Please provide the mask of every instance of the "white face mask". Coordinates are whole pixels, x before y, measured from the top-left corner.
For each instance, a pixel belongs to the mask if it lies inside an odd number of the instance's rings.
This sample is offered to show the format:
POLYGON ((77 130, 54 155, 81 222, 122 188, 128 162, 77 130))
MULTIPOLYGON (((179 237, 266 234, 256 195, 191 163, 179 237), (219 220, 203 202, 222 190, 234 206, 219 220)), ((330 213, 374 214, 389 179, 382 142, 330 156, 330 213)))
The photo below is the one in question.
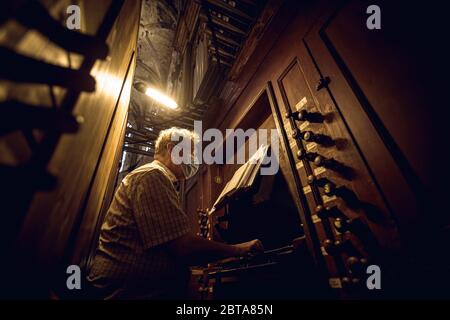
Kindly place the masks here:
POLYGON ((183 163, 181 164, 181 168, 185 177, 186 180, 194 176, 197 172, 199 168, 199 164, 194 160, 196 160, 194 156, 191 156, 190 163, 187 164, 183 163))

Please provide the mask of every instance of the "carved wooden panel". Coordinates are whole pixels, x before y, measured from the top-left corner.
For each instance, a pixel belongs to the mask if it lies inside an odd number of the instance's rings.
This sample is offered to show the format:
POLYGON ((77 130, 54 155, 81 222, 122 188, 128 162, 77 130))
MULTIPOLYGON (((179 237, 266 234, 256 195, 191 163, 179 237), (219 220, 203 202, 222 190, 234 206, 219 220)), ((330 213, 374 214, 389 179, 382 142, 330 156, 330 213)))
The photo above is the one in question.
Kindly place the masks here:
POLYGON ((397 276, 405 280, 400 286, 403 291, 420 292, 417 287, 422 286, 435 289, 441 286, 447 275, 437 272, 413 288, 408 289, 407 279, 413 274, 428 274, 428 268, 439 269, 436 265, 448 264, 448 259, 441 254, 448 245, 448 218, 447 183, 450 171, 447 164, 449 160, 448 133, 448 108, 442 108, 442 102, 446 99, 443 85, 448 82, 444 70, 448 70, 448 59, 440 44, 444 36, 443 12, 430 13, 431 7, 405 7, 396 2, 384 1, 378 3, 383 13, 382 30, 368 30, 365 25, 366 17, 365 10, 371 2, 347 1, 338 6, 329 8, 312 28, 303 41, 306 51, 315 65, 316 78, 329 77, 330 81, 328 88, 316 96, 322 105, 332 100, 351 131, 355 144, 362 154, 372 178, 390 211, 392 219, 397 222, 405 256, 399 254, 397 276), (430 16, 430 20, 417 25, 408 22, 430 16), (409 264, 406 272, 404 263, 406 259, 414 260, 415 264, 409 264))
POLYGON ((352 140, 351 132, 346 127, 344 121, 330 99, 324 103, 320 103, 317 98, 321 90, 317 88, 314 80, 320 78, 318 74, 308 73, 315 71, 306 51, 291 63, 281 75, 278 82, 287 114, 295 112, 306 111, 308 115, 317 115, 308 121, 298 121, 291 118, 284 120, 289 139, 290 150, 296 159, 296 168, 302 184, 302 190, 307 200, 312 215, 311 219, 316 228, 321 247, 321 251, 329 270, 330 286, 338 288, 343 286, 342 281, 351 281, 348 268, 348 261, 350 257, 373 259, 372 255, 378 255, 378 247, 375 252, 371 253, 363 239, 339 232, 335 226, 343 217, 322 217, 320 208, 330 208, 337 207, 340 213, 348 219, 359 219, 369 226, 368 232, 376 236, 377 244, 387 250, 398 250, 401 246, 395 224, 386 207, 380 194, 367 169, 361 156, 352 140), (355 248, 340 255, 332 255, 327 248, 332 243, 339 242, 343 244, 347 239, 355 248), (353 198, 332 193, 328 195, 324 186, 318 183, 322 181, 331 182, 334 188, 345 188, 353 198), (314 136, 322 135, 322 139, 311 141, 304 138, 307 132, 314 136), (317 156, 323 159, 321 163, 316 161, 317 156), (332 163, 336 165, 327 165, 332 163))

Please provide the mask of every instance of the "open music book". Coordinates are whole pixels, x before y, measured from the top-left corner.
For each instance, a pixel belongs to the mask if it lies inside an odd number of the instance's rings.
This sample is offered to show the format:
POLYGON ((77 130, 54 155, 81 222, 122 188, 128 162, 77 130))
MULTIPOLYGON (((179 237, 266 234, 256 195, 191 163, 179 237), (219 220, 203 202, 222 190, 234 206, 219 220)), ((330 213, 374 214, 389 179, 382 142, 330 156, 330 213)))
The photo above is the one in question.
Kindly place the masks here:
POLYGON ((255 181, 264 159, 266 157, 269 147, 268 145, 262 145, 249 160, 238 169, 228 183, 227 183, 215 202, 210 212, 211 213, 222 206, 226 201, 227 198, 230 198, 237 194, 237 193, 251 188, 255 181))

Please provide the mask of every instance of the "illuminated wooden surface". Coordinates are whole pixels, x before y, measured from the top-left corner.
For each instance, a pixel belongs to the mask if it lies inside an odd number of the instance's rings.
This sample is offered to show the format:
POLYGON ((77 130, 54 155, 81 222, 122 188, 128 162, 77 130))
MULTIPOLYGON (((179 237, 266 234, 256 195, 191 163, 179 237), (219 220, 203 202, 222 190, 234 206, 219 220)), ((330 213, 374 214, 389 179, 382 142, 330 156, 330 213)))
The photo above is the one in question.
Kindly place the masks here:
MULTIPOLYGON (((48 166, 48 170, 58 178, 58 184, 54 190, 47 192, 37 192, 34 196, 23 223, 10 260, 12 264, 21 267, 33 264, 34 268, 23 281, 33 281, 30 283, 49 285, 51 278, 65 260, 70 262, 75 239, 83 254, 87 252, 97 220, 107 198, 111 197, 111 187, 115 182, 114 175, 118 168, 128 107, 132 78, 134 73, 136 42, 141 1, 124 1, 119 15, 107 39, 110 50, 108 59, 96 62, 91 74, 96 79, 96 91, 92 93, 82 93, 72 113, 84 117, 84 123, 76 134, 62 136, 48 166)), ((19 52, 65 66, 68 65, 67 53, 33 32, 24 33, 18 42, 12 43, 10 33, 16 30, 23 32, 19 26, 11 25, 9 31, 4 33, 4 40, 19 52)), ((48 88, 44 86, 25 85, 8 82, 2 89, 3 95, 20 97, 29 103, 49 104, 48 88)), ((107 1, 94 2, 84 1, 81 5, 83 20, 82 26, 85 33, 95 34, 111 2, 107 1)), ((25 162, 30 155, 24 143, 20 147, 21 135, 14 133, 1 140, 2 157, 14 164, 25 162), (6 150, 7 146, 13 146, 12 151, 6 150)), ((72 67, 77 67, 82 58, 71 54, 72 67)), ((65 1, 60 1, 52 10, 62 10, 67 6, 65 1)), ((55 89, 57 101, 62 97, 64 90, 55 89)), ((81 260, 80 251, 76 250, 76 263, 81 260)), ((35 136, 39 139, 39 132, 35 132, 35 136)))

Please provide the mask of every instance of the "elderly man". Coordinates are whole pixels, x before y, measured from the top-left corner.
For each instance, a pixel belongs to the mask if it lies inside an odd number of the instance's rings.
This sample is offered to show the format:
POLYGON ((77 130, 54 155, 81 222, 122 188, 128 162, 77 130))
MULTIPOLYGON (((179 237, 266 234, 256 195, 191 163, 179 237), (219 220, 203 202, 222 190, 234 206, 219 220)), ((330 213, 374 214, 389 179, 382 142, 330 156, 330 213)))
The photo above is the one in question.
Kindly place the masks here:
POLYGON ((173 154, 181 152, 180 156, 187 156, 182 154, 185 150, 176 150, 172 152, 177 145, 173 138, 177 136, 193 144, 198 138, 194 132, 178 128, 172 128, 161 132, 156 142, 154 161, 138 168, 124 178, 117 190, 101 229, 98 248, 90 269, 88 279, 99 296, 106 299, 146 299, 184 298, 190 275, 188 265, 216 260, 233 256, 241 256, 253 252, 262 251, 262 244, 257 240, 235 245, 229 245, 207 240, 192 233, 189 228, 189 218, 181 207, 178 195, 173 183, 179 180, 188 179, 196 173, 199 165, 194 163, 192 154, 187 155, 193 160, 188 163, 175 164, 173 154))

